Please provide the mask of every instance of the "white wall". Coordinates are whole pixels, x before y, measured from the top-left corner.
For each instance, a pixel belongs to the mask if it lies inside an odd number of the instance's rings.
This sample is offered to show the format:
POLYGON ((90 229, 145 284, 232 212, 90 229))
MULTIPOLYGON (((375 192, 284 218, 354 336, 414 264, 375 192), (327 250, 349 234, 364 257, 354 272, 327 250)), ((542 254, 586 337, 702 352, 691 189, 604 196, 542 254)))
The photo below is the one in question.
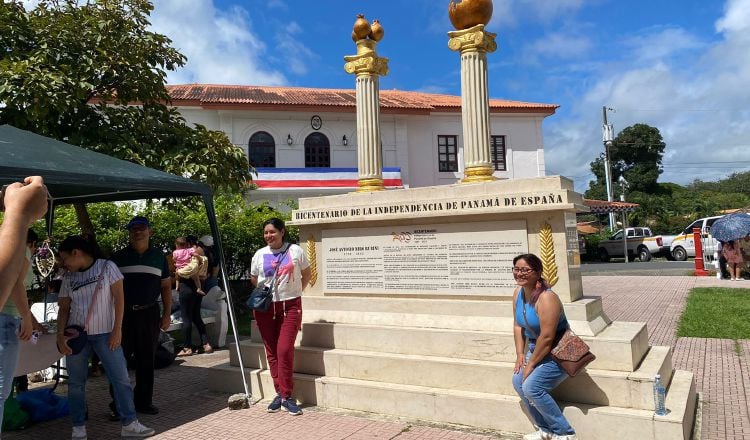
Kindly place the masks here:
MULTIPOLYGON (((245 149, 252 134, 258 131, 266 131, 274 138, 276 145, 276 167, 304 167, 304 139, 314 131, 310 124, 311 117, 317 113, 324 123, 319 131, 327 136, 331 144, 331 167, 357 167, 356 137, 356 117, 355 113, 221 110, 206 110, 194 107, 179 107, 180 112, 189 123, 200 123, 211 129, 225 131, 233 143, 245 149), (287 135, 291 135, 293 142, 292 146, 287 145, 287 135), (343 146, 342 139, 345 134, 349 142, 347 146, 343 146)), ((439 185, 456 183, 463 175, 463 139, 460 113, 437 113, 429 115, 403 115, 381 114, 381 137, 383 145, 383 162, 386 167, 401 167, 404 185, 415 187, 439 185), (458 172, 438 172, 437 135, 458 135, 458 172)), ((516 114, 491 114, 491 135, 506 135, 506 171, 498 171, 494 175, 501 178, 536 177, 545 175, 542 130, 543 116, 516 114)))

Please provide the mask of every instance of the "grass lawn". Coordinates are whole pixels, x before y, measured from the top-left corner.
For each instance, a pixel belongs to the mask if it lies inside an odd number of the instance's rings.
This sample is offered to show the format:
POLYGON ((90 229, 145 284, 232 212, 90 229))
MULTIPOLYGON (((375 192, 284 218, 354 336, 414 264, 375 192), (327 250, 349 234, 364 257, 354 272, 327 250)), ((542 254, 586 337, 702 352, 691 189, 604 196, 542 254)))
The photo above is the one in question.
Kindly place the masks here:
POLYGON ((687 304, 680 321, 677 334, 678 337, 693 337, 731 339, 735 340, 742 339, 750 339, 750 297, 750 289, 720 288, 694 288, 690 292, 687 300, 687 304))

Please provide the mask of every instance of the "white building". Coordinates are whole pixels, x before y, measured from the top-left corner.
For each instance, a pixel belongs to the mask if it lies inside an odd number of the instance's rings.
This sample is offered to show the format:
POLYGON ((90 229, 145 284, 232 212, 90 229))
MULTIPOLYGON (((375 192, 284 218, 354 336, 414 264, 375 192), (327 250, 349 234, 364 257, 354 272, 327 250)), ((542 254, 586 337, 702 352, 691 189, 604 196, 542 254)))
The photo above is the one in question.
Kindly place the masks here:
MULTIPOLYGON (((334 170, 339 178, 347 172, 356 181, 357 152, 355 94, 353 89, 329 89, 192 84, 167 86, 173 103, 189 123, 200 123, 211 129, 224 131, 233 143, 246 149, 250 163, 259 169, 258 182, 264 182, 264 173, 269 168, 283 169, 290 173, 298 171, 307 177, 319 175, 322 180, 334 170)), ((380 92, 383 165, 393 173, 399 167, 402 186, 417 187, 456 183, 463 175, 463 143, 460 96, 455 96, 393 90, 380 92)), ((542 125, 543 119, 555 113, 556 105, 492 99, 490 104, 493 165, 498 178, 536 177, 545 175, 542 125)), ((356 182, 349 181, 336 186, 308 184, 283 188, 261 188, 266 199, 283 199, 294 197, 349 192, 356 188, 356 182)))

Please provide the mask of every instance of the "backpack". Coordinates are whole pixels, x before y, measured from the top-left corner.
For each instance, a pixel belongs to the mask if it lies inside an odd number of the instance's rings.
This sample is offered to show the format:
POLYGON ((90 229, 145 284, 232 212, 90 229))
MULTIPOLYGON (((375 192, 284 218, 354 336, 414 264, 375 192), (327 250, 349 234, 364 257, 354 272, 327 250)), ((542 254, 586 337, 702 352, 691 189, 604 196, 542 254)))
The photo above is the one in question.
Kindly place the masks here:
POLYGON ((25 429, 30 423, 30 416, 21 406, 15 396, 13 387, 12 386, 10 396, 4 401, 2 428, 2 432, 25 429))

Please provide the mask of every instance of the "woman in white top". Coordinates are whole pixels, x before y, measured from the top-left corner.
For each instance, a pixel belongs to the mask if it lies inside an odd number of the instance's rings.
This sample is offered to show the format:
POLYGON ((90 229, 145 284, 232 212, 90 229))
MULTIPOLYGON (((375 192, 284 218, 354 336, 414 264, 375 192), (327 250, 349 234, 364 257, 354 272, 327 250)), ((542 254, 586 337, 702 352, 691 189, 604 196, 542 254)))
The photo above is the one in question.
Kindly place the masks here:
POLYGON ((284 222, 277 218, 272 218, 264 222, 264 239, 268 245, 255 253, 251 265, 251 279, 253 286, 269 286, 273 294, 273 301, 268 312, 253 311, 264 344, 270 372, 273 379, 276 395, 267 408, 267 412, 276 412, 283 408, 292 415, 298 415, 303 413, 292 396, 293 386, 294 345, 297 333, 301 328, 301 320, 302 312, 301 295, 311 279, 311 269, 303 250, 296 244, 285 243, 286 228, 284 222), (275 273, 275 281, 271 284, 275 273))
POLYGON ((154 430, 144 426, 137 421, 133 398, 133 390, 128 376, 126 362, 121 345, 122 332, 121 328, 124 310, 123 276, 116 265, 108 260, 94 258, 98 254, 94 245, 80 236, 69 236, 59 245, 59 253, 66 271, 58 298, 59 307, 58 314, 57 345, 60 352, 66 355, 66 363, 69 377, 68 386, 68 395, 73 426, 72 439, 86 439, 87 407, 85 393, 85 385, 88 374, 88 363, 92 350, 97 354, 101 361, 109 381, 113 388, 117 411, 121 418, 122 427, 121 434, 123 438, 143 438, 153 436, 154 430), (70 336, 65 334, 65 328, 72 325, 80 326, 87 333, 86 342, 78 353, 74 354, 69 344, 70 336))

